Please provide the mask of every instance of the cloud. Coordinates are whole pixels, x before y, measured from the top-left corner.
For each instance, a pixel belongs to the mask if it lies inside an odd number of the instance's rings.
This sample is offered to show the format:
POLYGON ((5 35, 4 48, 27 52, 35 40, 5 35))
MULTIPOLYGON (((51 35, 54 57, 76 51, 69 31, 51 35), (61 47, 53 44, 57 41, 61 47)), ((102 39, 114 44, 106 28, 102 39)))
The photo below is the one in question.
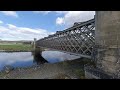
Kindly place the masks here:
POLYGON ((59 16, 56 20, 56 24, 60 25, 64 23, 64 18, 60 17, 59 16))
POLYGON ((69 11, 54 11, 57 13, 61 14, 65 14, 69 11))
POLYGON ((8 28, 11 29, 15 29, 16 27, 16 26, 11 24, 7 24, 8 28))
POLYGON ((48 32, 47 30, 39 28, 38 29, 34 28, 22 27, 18 27, 14 25, 10 24, 6 24, 6 26, 0 26, 0 38, 4 40, 33 40, 35 38, 39 39, 45 37, 47 37, 49 35, 55 33, 53 32, 48 32))
POLYGON ((32 11, 35 13, 40 13, 47 14, 51 12, 52 11, 32 11))
POLYGON ((0 20, 0 24, 3 24, 3 21, 0 20))
POLYGON ((2 13, 5 15, 9 16, 18 17, 18 14, 14 11, 0 11, 2 13))
MULTIPOLYGON (((95 12, 93 11, 67 11, 69 12, 65 12, 63 17, 59 17, 55 20, 58 21, 59 21, 59 18, 61 22, 62 21, 59 25, 64 24, 69 27, 70 26, 71 26, 76 22, 81 22, 86 21, 90 19, 94 18, 95 12), (65 23, 62 23, 63 22, 65 23)), ((55 23, 58 24, 58 22, 55 23)))
POLYGON ((61 14, 65 14, 69 11, 33 11, 33 12, 38 14, 41 13, 46 14, 44 15, 51 13, 61 14))
POLYGON ((37 14, 41 13, 46 14, 44 15, 51 13, 56 13, 56 15, 60 15, 63 14, 63 15, 61 18, 60 16, 56 18, 56 24, 59 25, 63 25, 63 24, 67 26, 68 27, 72 26, 75 22, 81 22, 86 21, 90 19, 94 18, 95 12, 96 11, 32 11, 35 13, 39 13, 37 14))

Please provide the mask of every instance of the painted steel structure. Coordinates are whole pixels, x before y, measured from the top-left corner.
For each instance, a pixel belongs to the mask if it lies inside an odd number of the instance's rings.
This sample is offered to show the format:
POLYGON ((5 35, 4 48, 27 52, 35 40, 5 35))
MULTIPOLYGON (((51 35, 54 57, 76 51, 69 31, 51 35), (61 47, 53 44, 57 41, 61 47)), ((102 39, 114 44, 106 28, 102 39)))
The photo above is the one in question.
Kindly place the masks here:
POLYGON ((49 37, 45 37, 37 41, 36 42, 36 46, 39 47, 44 47, 54 49, 61 51, 63 51, 76 54, 82 56, 80 57, 92 58, 90 57, 94 56, 93 50, 95 43, 95 18, 92 19, 84 22, 77 23, 73 23, 75 24, 71 27, 67 29, 62 31, 57 31, 55 34, 51 35, 47 36, 49 37))

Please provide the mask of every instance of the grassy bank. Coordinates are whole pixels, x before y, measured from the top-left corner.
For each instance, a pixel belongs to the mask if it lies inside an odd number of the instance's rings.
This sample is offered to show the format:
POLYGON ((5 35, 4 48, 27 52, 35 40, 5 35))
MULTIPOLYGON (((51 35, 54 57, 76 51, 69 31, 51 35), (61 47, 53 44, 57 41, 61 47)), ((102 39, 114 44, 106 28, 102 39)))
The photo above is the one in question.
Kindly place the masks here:
POLYGON ((61 62, 59 63, 63 63, 64 69, 69 68, 70 71, 71 69, 72 73, 74 73, 77 77, 78 75, 78 79, 85 79, 85 76, 84 65, 88 64, 86 65, 90 65, 94 66, 96 64, 92 61, 90 60, 92 59, 81 58, 77 58, 79 59, 71 60, 69 62, 69 60, 61 62))
POLYGON ((17 44, 13 44, 9 45, 0 45, 0 50, 11 51, 31 51, 33 49, 32 46, 33 45, 29 45, 17 44))

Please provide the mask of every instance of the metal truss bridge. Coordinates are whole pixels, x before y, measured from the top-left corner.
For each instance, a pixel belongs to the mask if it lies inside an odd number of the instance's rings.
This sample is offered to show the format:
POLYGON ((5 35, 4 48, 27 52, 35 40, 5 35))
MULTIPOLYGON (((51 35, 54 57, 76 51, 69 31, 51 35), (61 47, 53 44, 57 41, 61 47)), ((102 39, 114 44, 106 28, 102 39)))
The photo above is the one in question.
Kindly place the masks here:
POLYGON ((68 52, 69 53, 74 54, 82 56, 80 57, 92 58, 93 54, 93 50, 95 43, 95 20, 93 17, 93 19, 83 22, 79 22, 73 23, 75 24, 71 27, 67 29, 62 31, 57 31, 55 34, 51 35, 47 36, 49 37, 45 37, 37 41, 36 42, 36 46, 38 47, 42 47, 54 49, 60 51, 68 52))

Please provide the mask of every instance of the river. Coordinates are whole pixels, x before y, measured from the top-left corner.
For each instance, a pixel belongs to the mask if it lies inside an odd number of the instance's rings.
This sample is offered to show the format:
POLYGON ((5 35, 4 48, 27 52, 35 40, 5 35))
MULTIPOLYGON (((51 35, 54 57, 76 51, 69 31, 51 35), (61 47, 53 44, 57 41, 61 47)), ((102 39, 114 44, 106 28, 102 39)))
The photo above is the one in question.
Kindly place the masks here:
POLYGON ((45 63, 53 63, 60 62, 66 60, 71 60, 76 59, 81 57, 79 56, 71 55, 63 52, 57 51, 44 51, 43 50, 42 55, 38 54, 34 54, 33 52, 0 52, 0 70, 2 70, 4 66, 8 65, 12 66, 16 68, 17 67, 26 67, 34 65, 39 65, 45 63))

